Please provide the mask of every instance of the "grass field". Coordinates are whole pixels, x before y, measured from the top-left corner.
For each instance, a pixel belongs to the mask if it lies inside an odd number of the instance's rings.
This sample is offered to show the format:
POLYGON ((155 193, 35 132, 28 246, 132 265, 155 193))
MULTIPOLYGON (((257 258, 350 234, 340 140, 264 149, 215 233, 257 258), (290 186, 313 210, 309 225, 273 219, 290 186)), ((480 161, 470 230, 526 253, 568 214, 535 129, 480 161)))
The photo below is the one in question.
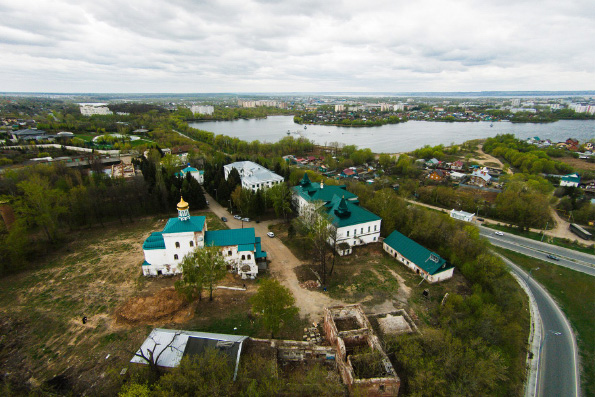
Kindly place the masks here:
MULTIPOLYGON (((250 312, 249 297, 257 291, 257 281, 242 280, 231 273, 219 285, 238 286, 247 285, 248 291, 215 290, 212 303, 207 298, 202 301, 184 305, 182 309, 174 313, 131 323, 120 321, 116 314, 126 303, 154 298, 152 302, 167 308, 169 301, 158 300, 164 290, 172 288, 177 277, 144 278, 141 274, 141 264, 144 259, 141 242, 153 231, 161 230, 165 224, 165 217, 140 219, 133 223, 73 232, 69 235, 70 242, 57 252, 39 260, 34 269, 0 279, 0 372, 11 375, 4 379, 17 385, 38 387, 59 374, 66 379, 67 390, 74 395, 85 394, 116 395, 122 378, 117 374, 124 368, 130 368, 129 360, 153 327, 211 331, 265 337, 269 336, 250 312), (87 316, 87 323, 83 324, 82 317, 87 316)), ((206 215, 210 231, 227 227, 213 213, 196 211, 193 215, 206 215)), ((302 324, 297 320, 280 336, 301 338, 302 324)))
POLYGON ((571 323, 576 333, 582 367, 581 378, 584 395, 591 396, 595 395, 595 277, 594 277, 543 261, 502 249, 495 249, 507 257, 516 264, 528 271, 532 269, 532 277, 542 284, 559 304, 571 323))

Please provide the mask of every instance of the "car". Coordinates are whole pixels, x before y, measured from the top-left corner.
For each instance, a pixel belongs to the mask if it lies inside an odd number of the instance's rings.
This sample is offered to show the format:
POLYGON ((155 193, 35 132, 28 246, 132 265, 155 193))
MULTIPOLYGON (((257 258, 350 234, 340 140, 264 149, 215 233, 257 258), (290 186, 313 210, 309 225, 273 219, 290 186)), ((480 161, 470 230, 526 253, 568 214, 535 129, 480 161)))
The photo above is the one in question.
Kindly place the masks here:
POLYGON ((560 259, 555 256, 551 254, 547 254, 546 257, 553 260, 558 261, 560 261, 558 260, 560 259))
POLYGON ((241 216, 237 215, 232 216, 235 218, 233 219, 241 220, 242 219, 241 216))
POLYGON ((495 234, 499 236, 504 236, 504 233, 499 231, 496 231, 495 234))
POLYGON ((221 217, 221 219, 223 222, 227 222, 229 220, 225 217, 221 217))
POLYGON ((206 199, 206 204, 209 205, 209 201, 207 200, 206 199))
POLYGON ((250 222, 250 218, 246 218, 248 217, 240 219, 244 222, 250 222))
POLYGON ((482 218, 477 218, 477 221, 482 222, 485 220, 482 218))
POLYGON ((267 232, 267 236, 271 238, 274 238, 275 236, 273 232, 267 232))

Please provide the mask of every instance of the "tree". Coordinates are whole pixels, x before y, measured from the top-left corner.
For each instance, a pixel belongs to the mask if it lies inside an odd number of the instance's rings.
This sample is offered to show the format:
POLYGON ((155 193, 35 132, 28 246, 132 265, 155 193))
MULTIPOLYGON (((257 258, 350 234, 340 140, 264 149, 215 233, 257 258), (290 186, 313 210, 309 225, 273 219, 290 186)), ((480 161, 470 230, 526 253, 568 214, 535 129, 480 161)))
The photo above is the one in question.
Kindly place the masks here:
POLYGON ((294 306, 295 300, 289 289, 283 286, 276 279, 265 279, 260 282, 258 291, 251 299, 253 314, 261 315, 263 324, 271 333, 271 338, 291 319, 298 314, 298 309, 294 306))
POLYGON ((320 271, 322 275, 322 284, 326 286, 326 263, 329 250, 334 248, 334 244, 331 246, 329 242, 331 238, 332 230, 335 229, 328 215, 320 211, 318 211, 313 213, 313 215, 306 225, 308 232, 308 239, 311 244, 313 257, 320 267, 320 271))
POLYGON ((178 350, 181 354, 183 351, 174 346, 174 343, 181 333, 175 332, 172 336, 168 343, 159 352, 157 348, 163 344, 155 340, 152 334, 149 338, 152 343, 148 343, 153 346, 146 347, 144 351, 142 347, 134 355, 146 361, 149 366, 149 370, 152 375, 157 375, 159 372, 158 364, 161 356, 164 352, 168 351, 178 350))
POLYGON ((287 216, 291 214, 292 210, 292 193, 288 186, 284 183, 282 183, 274 186, 267 191, 267 194, 270 199, 272 203, 273 208, 277 217, 283 217, 284 220, 287 221, 287 216))
POLYGON ((198 247, 184 257, 181 265, 183 274, 182 279, 176 285, 176 289, 190 299, 198 294, 200 300, 203 288, 208 288, 209 292, 209 300, 213 301, 213 288, 216 282, 222 279, 226 274, 226 263, 220 252, 219 248, 212 246, 206 246, 202 248, 198 247))

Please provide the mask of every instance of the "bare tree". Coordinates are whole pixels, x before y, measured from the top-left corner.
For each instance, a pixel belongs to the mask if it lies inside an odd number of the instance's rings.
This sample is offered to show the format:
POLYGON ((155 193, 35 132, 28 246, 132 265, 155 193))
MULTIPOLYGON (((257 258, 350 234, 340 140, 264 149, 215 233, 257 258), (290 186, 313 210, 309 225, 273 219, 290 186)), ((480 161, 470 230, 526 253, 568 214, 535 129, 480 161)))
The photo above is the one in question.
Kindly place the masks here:
POLYGON ((151 373, 156 374, 159 372, 158 363, 160 358, 163 353, 169 349, 171 351, 176 350, 183 354, 183 351, 172 345, 180 334, 179 332, 176 332, 162 350, 156 354, 157 348, 163 344, 156 341, 153 335, 149 335, 149 339, 154 343, 152 348, 147 347, 144 352, 142 346, 135 354, 136 357, 139 357, 147 362, 151 373))

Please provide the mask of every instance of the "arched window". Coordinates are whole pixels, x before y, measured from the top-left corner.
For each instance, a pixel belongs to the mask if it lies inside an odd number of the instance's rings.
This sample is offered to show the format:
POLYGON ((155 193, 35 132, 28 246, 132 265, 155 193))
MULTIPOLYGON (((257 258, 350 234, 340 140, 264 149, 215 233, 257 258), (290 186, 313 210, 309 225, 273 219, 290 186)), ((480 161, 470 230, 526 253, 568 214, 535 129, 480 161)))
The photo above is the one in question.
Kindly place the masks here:
POLYGON ((194 242, 192 241, 189 242, 190 247, 193 247, 194 246, 194 242))
POLYGON ((248 260, 251 260, 251 256, 250 253, 247 257, 248 260))
POLYGON ((178 255, 176 254, 174 254, 174 260, 178 260, 178 255))
POLYGON ((179 242, 175 242, 175 246, 176 248, 180 248, 180 243, 179 242))
POLYGON ((245 260, 245 255, 242 255, 241 259, 244 260, 245 260))

